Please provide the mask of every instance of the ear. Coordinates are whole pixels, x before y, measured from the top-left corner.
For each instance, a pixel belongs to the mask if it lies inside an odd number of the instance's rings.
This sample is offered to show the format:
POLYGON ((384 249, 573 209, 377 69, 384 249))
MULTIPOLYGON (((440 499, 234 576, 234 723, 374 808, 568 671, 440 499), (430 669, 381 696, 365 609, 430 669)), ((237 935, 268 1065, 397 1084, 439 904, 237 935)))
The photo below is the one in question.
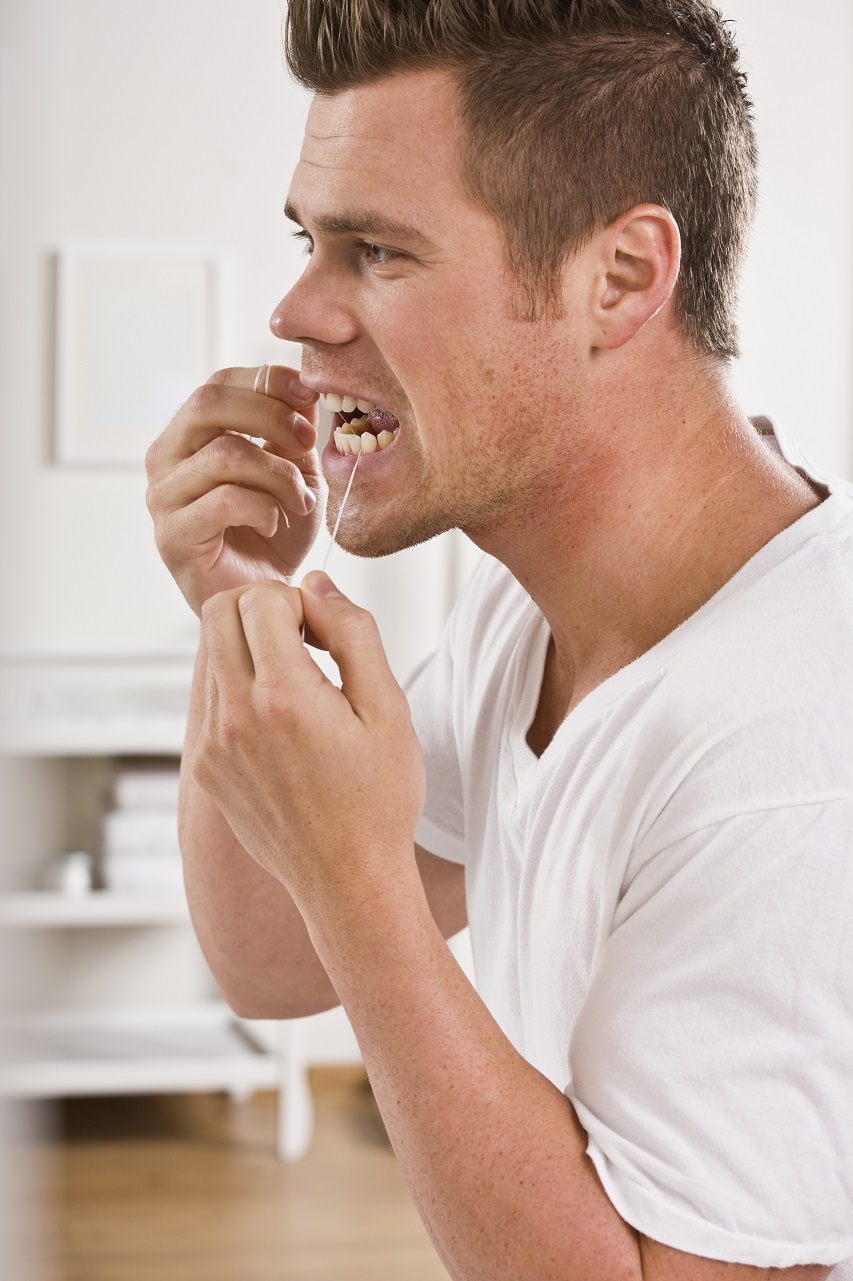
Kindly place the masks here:
POLYGON ((669 211, 660 205, 637 205, 607 227, 598 237, 599 263, 593 300, 593 348, 614 349, 626 344, 665 305, 672 295, 678 277, 681 255, 681 239, 677 224, 669 211))

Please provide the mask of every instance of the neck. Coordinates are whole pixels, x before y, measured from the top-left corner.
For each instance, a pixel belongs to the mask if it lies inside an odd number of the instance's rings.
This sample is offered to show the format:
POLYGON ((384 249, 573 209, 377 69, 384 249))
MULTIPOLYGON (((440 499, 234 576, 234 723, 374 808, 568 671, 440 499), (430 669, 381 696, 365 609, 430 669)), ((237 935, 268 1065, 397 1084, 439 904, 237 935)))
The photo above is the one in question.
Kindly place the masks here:
POLYGON ((498 527, 473 535, 479 546, 505 563, 540 608, 553 634, 547 675, 557 721, 599 683, 652 647, 714 595, 762 546, 817 503, 815 492, 790 467, 767 450, 745 414, 735 404, 723 373, 691 367, 662 370, 644 396, 633 381, 629 400, 599 385, 590 399, 597 411, 576 417, 552 438, 557 444, 537 477, 537 493, 526 493, 498 527))

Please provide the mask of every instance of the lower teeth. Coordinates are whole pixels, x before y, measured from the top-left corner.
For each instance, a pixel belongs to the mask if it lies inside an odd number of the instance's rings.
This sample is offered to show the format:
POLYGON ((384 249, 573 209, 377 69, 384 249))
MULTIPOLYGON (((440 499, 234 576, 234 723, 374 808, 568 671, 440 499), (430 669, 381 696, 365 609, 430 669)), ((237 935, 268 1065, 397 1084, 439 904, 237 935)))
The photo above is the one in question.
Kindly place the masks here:
POLYGON ((334 433, 335 444, 338 454, 349 454, 370 453, 387 448, 397 438, 397 430, 392 432, 385 430, 379 433, 378 437, 371 432, 365 431, 358 433, 337 429, 334 433))

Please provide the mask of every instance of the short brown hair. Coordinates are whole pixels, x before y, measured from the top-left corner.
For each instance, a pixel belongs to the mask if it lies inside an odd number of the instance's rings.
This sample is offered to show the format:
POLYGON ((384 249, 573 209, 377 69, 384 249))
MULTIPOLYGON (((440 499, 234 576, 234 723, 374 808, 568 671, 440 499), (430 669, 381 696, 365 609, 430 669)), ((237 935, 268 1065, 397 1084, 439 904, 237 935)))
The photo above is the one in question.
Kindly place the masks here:
POLYGON ((285 36, 287 62, 293 76, 307 88, 327 96, 398 71, 447 68, 456 76, 465 141, 464 176, 474 196, 502 224, 510 270, 526 291, 528 316, 559 310, 559 279, 566 259, 600 229, 639 202, 666 206, 678 223, 682 238, 682 267, 675 297, 680 328, 701 352, 725 358, 737 355, 736 306, 738 277, 756 197, 756 152, 751 106, 733 37, 718 11, 704 0, 289 0, 285 36))

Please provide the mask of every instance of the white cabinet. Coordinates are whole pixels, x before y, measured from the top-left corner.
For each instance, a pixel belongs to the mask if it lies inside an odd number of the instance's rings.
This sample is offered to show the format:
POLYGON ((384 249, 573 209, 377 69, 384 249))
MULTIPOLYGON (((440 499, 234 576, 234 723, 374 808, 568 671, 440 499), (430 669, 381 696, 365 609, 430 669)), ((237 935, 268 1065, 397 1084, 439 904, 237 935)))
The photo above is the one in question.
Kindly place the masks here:
POLYGON ((194 936, 184 895, 130 894, 99 890, 77 895, 37 889, 44 858, 65 848, 87 848, 95 854, 104 800, 119 762, 127 756, 177 758, 181 749, 192 668, 191 658, 32 661, 4 665, 0 678, 5 794, 16 814, 6 825, 0 920, 5 954, 16 978, 5 997, 5 1056, 0 1068, 0 1089, 8 1097, 32 1099, 85 1094, 225 1090, 240 1098, 261 1087, 281 1090, 278 1149, 284 1159, 297 1159, 311 1139, 312 1113, 300 1024, 257 1025, 237 1018, 221 1000, 194 936))

